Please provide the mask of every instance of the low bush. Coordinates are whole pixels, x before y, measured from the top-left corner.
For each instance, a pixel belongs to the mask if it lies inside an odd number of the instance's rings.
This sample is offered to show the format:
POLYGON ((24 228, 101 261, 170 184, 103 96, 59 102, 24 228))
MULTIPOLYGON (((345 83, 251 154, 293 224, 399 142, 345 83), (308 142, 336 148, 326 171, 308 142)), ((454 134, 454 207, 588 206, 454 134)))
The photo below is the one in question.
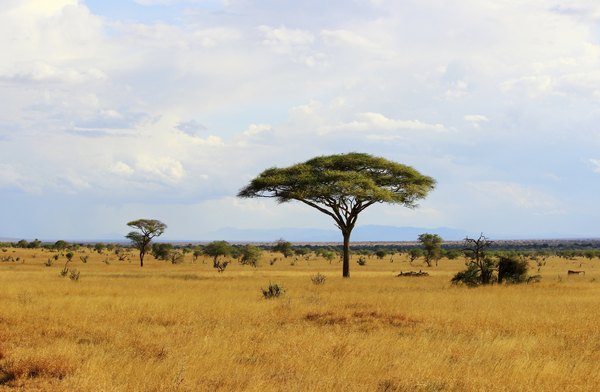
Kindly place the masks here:
POLYGON ((265 289, 261 288, 262 293, 264 298, 266 299, 270 299, 279 297, 284 294, 284 290, 283 287, 275 283, 275 284, 270 282, 268 287, 265 289))
POLYGON ((517 258, 516 256, 500 256, 498 263, 498 283, 504 283, 502 282, 513 283, 523 283, 527 281, 528 264, 526 260, 517 258))
POLYGON ((319 273, 318 273, 315 275, 311 276, 311 280, 313 284, 317 285, 321 285, 325 283, 326 281, 326 276, 319 273))

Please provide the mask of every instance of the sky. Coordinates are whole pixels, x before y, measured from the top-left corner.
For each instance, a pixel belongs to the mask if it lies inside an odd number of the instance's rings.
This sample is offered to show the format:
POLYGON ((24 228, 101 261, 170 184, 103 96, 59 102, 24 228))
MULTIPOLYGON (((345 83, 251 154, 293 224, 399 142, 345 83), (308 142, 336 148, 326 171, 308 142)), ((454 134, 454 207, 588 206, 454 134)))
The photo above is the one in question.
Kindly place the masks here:
POLYGON ((600 237, 600 4, 595 0, 328 0, 0 0, 0 213, 0 238, 85 239, 118 238, 129 231, 126 222, 140 218, 159 219, 168 225, 164 240, 202 240, 218 229, 334 228, 332 219, 297 202, 278 205, 269 199, 237 199, 236 192, 267 167, 283 167, 321 155, 361 151, 411 166, 437 180, 437 188, 415 209, 381 203, 362 212, 357 225, 447 227, 507 238, 600 237))

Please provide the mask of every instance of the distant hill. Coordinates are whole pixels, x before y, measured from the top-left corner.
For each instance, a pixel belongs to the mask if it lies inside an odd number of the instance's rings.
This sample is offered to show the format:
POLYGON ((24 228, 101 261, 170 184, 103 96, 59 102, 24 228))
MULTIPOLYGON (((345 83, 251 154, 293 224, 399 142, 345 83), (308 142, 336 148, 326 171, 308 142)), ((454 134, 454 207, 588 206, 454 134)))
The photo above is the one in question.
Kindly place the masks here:
MULTIPOLYGON (((341 242, 341 234, 339 230, 286 228, 274 229, 249 229, 223 228, 204 235, 202 239, 208 241, 216 240, 258 242, 267 242, 274 241, 280 238, 293 242, 341 242)), ((445 240, 462 240, 468 233, 462 230, 450 228, 427 228, 372 225, 356 226, 352 234, 352 241, 372 242, 415 241, 419 234, 426 233, 438 234, 445 240)))

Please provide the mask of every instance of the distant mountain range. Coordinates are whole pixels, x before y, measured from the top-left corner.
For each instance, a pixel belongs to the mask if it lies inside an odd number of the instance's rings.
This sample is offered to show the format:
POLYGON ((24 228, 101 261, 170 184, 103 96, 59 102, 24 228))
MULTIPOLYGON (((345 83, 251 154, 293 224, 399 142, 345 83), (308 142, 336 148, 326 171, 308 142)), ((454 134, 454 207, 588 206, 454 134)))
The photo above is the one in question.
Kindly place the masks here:
MULTIPOLYGON (((224 240, 232 242, 271 242, 281 238, 293 242, 338 242, 342 240, 340 231, 335 229, 328 230, 322 229, 283 228, 277 229, 249 229, 223 228, 206 234, 199 240, 224 240)), ((353 231, 351 240, 357 242, 377 242, 416 241, 419 234, 426 233, 438 234, 445 240, 462 240, 470 233, 457 229, 441 227, 437 228, 401 227, 376 225, 365 225, 356 227, 353 231)))

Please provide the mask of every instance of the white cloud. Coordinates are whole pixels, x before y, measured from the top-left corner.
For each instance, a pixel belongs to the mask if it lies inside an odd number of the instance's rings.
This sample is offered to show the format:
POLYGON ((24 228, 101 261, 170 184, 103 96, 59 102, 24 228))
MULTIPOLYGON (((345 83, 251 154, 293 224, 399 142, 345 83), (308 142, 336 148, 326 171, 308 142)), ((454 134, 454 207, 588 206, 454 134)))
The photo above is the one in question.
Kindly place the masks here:
POLYGON ((561 201, 552 196, 547 194, 532 187, 515 183, 496 181, 484 181, 472 184, 473 189, 480 193, 483 197, 488 198, 493 203, 499 203, 497 208, 506 208, 502 205, 510 205, 521 209, 532 210, 539 213, 550 214, 559 214, 564 213, 564 208, 561 201))
POLYGON ((593 166, 593 171, 596 173, 600 173, 600 159, 589 159, 589 161, 593 166))
POLYGON ((358 34, 348 30, 340 29, 338 30, 322 30, 320 33, 326 43, 333 44, 337 44, 348 45, 371 50, 377 48, 377 45, 366 38, 358 34))
POLYGON ((287 53, 291 52, 294 48, 310 46, 314 41, 314 35, 308 31, 297 29, 289 29, 283 26, 276 28, 264 25, 263 25, 258 28, 264 35, 263 43, 278 52, 287 53))
POLYGON ((350 132, 375 133, 382 131, 415 130, 422 131, 429 131, 442 132, 447 130, 445 126, 439 123, 435 124, 423 122, 419 120, 399 120, 391 119, 379 113, 369 112, 361 113, 356 116, 357 119, 349 122, 321 128, 321 133, 325 134, 330 133, 350 132))
POLYGON ((120 175, 129 176, 133 174, 135 170, 128 165, 120 161, 115 163, 111 166, 109 170, 113 173, 120 175))
POLYGON ((156 179, 168 182, 179 182, 185 175, 185 171, 181 162, 169 157, 160 157, 140 156, 136 162, 135 169, 146 175, 146 180, 150 181, 156 179))
POLYGON ((482 115, 465 115, 464 118, 467 122, 476 123, 489 122, 489 120, 486 116, 482 115))
MULTIPOLYGON (((138 0, 137 4, 170 7, 142 10, 149 13, 165 10, 180 16, 146 24, 134 15, 114 20, 108 15, 94 15, 84 2, 75 0, 7 0, 0 11, 0 42, 4 54, 0 60, 0 188, 43 194, 64 192, 125 202, 132 199, 150 202, 171 197, 175 204, 233 195, 244 181, 269 166, 297 162, 319 154, 362 150, 414 165, 441 178, 438 193, 454 181, 455 189, 470 189, 468 183, 476 182, 478 195, 518 218, 524 209, 539 213, 564 210, 563 205, 594 206, 593 195, 600 191, 581 170, 580 154, 593 154, 600 146, 596 133, 600 110, 600 35, 597 28, 600 6, 592 1, 580 0, 558 5, 546 0, 529 2, 478 0, 455 2, 388 1, 304 3, 287 7, 260 5, 252 1, 138 0), (560 175, 560 187, 548 189, 552 177, 544 173, 560 175), (591 189, 577 200, 566 189, 591 189), (445 165, 437 160, 452 155, 455 165, 445 165), (206 11, 221 6, 228 10, 222 13, 206 11), (515 169, 518 158, 529 163, 515 169), (489 182, 489 178, 505 178, 505 182, 489 182), (485 135, 474 130, 485 125, 485 135), (528 161, 518 156, 527 150, 528 161)), ((451 192, 442 199, 459 211, 467 203, 451 192)), ((415 211, 415 219, 427 211, 441 211, 439 204, 415 211)), ((591 159, 588 165, 600 174, 600 160, 591 159)), ((435 225, 436 215, 428 213, 430 225, 435 225)), ((236 208, 229 199, 222 208, 236 208)), ((461 226, 459 218, 446 224, 461 226)))

